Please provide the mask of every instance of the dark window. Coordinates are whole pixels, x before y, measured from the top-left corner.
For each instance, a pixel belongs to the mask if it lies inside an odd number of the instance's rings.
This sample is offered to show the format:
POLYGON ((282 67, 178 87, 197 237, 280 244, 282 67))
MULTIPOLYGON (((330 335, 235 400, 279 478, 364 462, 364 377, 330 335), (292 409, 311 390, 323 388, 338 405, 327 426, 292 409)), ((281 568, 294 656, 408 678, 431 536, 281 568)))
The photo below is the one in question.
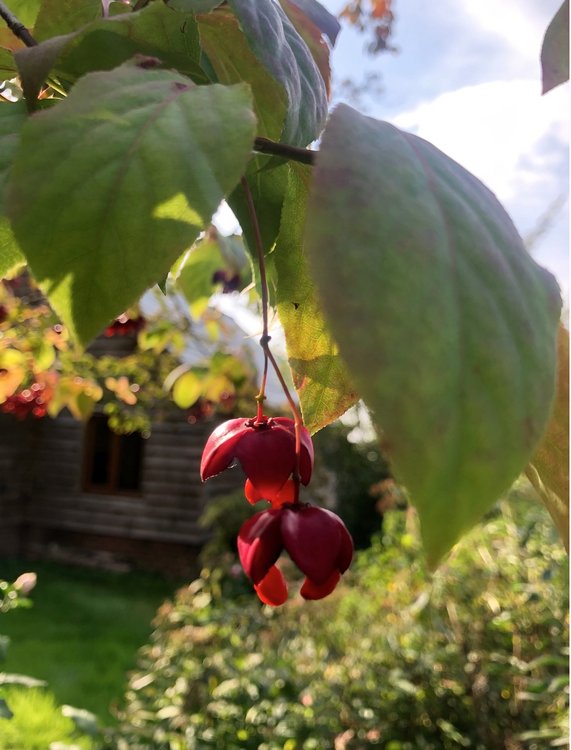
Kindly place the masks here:
POLYGON ((84 450, 84 490, 88 492, 98 492, 122 494, 138 493, 141 488, 141 482, 143 451, 143 439, 139 432, 125 435, 118 435, 109 428, 106 417, 102 415, 94 415, 86 426, 84 450))

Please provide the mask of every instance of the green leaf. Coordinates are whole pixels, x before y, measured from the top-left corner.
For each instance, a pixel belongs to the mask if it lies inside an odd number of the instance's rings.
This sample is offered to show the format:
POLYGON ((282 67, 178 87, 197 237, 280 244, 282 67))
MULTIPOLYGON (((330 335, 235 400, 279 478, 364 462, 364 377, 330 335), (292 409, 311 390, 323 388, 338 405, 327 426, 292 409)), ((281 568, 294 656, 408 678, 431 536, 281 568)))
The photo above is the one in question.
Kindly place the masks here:
POLYGON ((289 103, 288 112, 282 135, 283 142, 299 146, 306 146, 317 138, 323 127, 327 111, 327 97, 323 80, 305 43, 285 14, 281 7, 271 0, 229 0, 229 4, 237 17, 254 54, 286 91, 289 103))
POLYGON ((5 195, 8 172, 19 143, 21 129, 27 117, 26 108, 23 102, 0 105, 0 278, 2 278, 25 263, 25 259, 20 251, 9 222, 5 214, 5 195))
POLYGON ((219 291, 222 285, 231 281, 239 281, 233 292, 243 288, 251 282, 250 266, 242 238, 238 236, 226 237, 218 233, 214 227, 210 227, 205 238, 199 241, 174 264, 169 274, 169 279, 183 295, 188 303, 193 316, 199 317, 206 311, 210 299, 214 292, 219 291), (223 273, 223 277, 215 279, 216 272, 223 273))
POLYGON ((201 314, 207 306, 209 299, 214 291, 213 277, 215 272, 223 267, 224 263, 216 240, 210 239, 205 239, 192 247, 187 253, 177 270, 175 281, 176 288, 181 291, 195 315, 201 314))
POLYGON ((293 381, 299 397, 305 425, 312 434, 335 420, 357 401, 357 396, 350 382, 336 345, 323 318, 314 283, 310 276, 303 244, 303 234, 311 173, 310 168, 292 164, 286 197, 283 208, 281 228, 273 256, 277 273, 277 288, 276 297, 278 313, 285 332, 288 359, 292 372, 293 381))
MULTIPOLYGON (((282 208, 288 181, 288 165, 284 164, 270 169, 264 169, 263 165, 267 163, 267 157, 258 156, 250 161, 246 174, 246 178, 250 187, 259 225, 265 252, 269 253, 273 249, 280 227, 282 208)), ((252 227, 242 186, 240 185, 229 197, 228 202, 239 222, 247 242, 248 247, 254 258, 256 257, 254 237, 252 227)))
MULTIPOLYGON (((66 34, 77 30, 89 23, 102 17, 102 5, 101 0, 43 0, 34 28, 34 36, 37 41, 43 41, 51 37, 66 34)), ((123 10, 127 12, 125 5, 123 10)))
POLYGON ((41 0, 9 0, 8 5, 11 11, 26 28, 30 29, 34 26, 41 4, 41 0))
POLYGON ((9 49, 0 46, 0 80, 5 81, 17 76, 17 68, 13 52, 9 49))
POLYGON ((569 0, 564 1, 552 20, 546 32, 543 42, 541 53, 542 81, 542 93, 544 94, 569 79, 569 0))
POLYGON ((209 59, 220 83, 230 84, 245 81, 251 85, 254 99, 255 110, 258 120, 257 134, 278 141, 283 128, 287 107, 287 96, 285 90, 257 59, 251 51, 235 16, 226 9, 199 17, 198 22, 201 44, 209 59))
POLYGON ((289 0, 279 0, 284 11, 306 44, 322 77, 328 98, 330 95, 331 73, 330 62, 330 50, 328 45, 324 38, 320 29, 298 6, 298 4, 289 0))
POLYGON ((33 346, 32 353, 34 360, 34 369, 37 371, 44 371, 49 369, 55 361, 56 356, 56 352, 53 345, 47 339, 40 339, 37 344, 33 346))
POLYGON ((373 412, 398 481, 406 485, 418 510, 429 563, 434 566, 466 530, 474 524, 525 467, 546 425, 553 396, 555 373, 555 343, 561 303, 554 277, 533 261, 500 203, 477 179, 429 143, 341 105, 335 110, 325 131, 315 173, 306 235, 314 274, 331 328, 359 391, 373 412))
POLYGON ((16 52, 16 59, 26 97, 30 103, 35 100, 42 85, 52 70, 62 79, 72 82, 86 73, 95 70, 110 70, 122 64, 137 54, 158 58, 166 67, 174 68, 199 83, 206 83, 207 79, 199 64, 200 52, 196 22, 191 14, 184 16, 157 2, 139 11, 92 22, 78 31, 49 39, 34 47, 16 52))
POLYGON ((188 371, 178 378, 173 387, 173 399, 175 403, 179 408, 184 409, 188 408, 194 404, 202 394, 203 385, 201 379, 197 375, 190 371, 188 371))
POLYGON ((190 80, 173 72, 145 70, 127 64, 111 72, 91 74, 80 80, 67 99, 48 111, 37 114, 26 122, 12 175, 10 210, 16 235, 38 283, 77 341, 84 344, 139 297, 143 291, 161 279, 186 247, 190 246, 209 221, 223 197, 234 187, 246 167, 256 128, 247 85, 194 87, 190 80))

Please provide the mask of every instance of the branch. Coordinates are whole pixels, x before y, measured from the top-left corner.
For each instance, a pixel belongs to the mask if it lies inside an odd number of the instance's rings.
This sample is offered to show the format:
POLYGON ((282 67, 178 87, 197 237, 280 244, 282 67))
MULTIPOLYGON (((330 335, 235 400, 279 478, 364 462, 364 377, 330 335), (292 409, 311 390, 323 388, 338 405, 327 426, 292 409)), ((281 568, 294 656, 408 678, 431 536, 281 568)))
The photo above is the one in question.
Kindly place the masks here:
POLYGON ((27 29, 11 11, 6 7, 5 3, 0 1, 0 16, 5 22, 12 33, 28 47, 32 47, 37 45, 37 41, 32 36, 27 29))
POLYGON ((292 146, 275 142, 263 137, 256 137, 254 144, 254 151, 266 154, 271 154, 312 166, 314 165, 316 152, 311 150, 292 146))

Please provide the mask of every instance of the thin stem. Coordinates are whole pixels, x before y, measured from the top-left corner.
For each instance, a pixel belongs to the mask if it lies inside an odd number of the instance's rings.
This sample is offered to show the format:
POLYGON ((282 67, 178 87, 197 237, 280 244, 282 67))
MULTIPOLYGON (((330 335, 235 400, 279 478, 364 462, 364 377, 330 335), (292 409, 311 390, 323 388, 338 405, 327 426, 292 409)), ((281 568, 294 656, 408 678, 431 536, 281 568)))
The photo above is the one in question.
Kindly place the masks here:
POLYGON ((32 36, 27 29, 2 1, 0 0, 0 16, 5 22, 12 33, 28 47, 37 46, 37 42, 32 36))
POLYGON ((262 305, 263 333, 260 342, 264 355, 264 367, 260 390, 256 398, 258 404, 257 419, 261 420, 263 416, 263 402, 265 398, 265 392, 268 368, 268 362, 271 363, 285 395, 294 419, 295 435, 295 464, 293 474, 295 489, 294 503, 299 501, 301 448, 301 431, 303 424, 303 420, 277 363, 270 349, 269 343, 271 339, 268 332, 268 290, 263 243, 252 194, 247 180, 243 177, 241 183, 245 194, 248 212, 253 229, 260 275, 262 305))
POLYGON ((299 498, 300 482, 301 478, 300 474, 301 454, 301 430, 303 426, 303 421, 300 413, 293 399, 279 367, 269 347, 269 342, 266 342, 264 349, 267 358, 271 363, 281 385, 287 400, 294 419, 295 437, 295 464, 292 477, 295 485, 295 491, 294 502, 298 502, 299 498))
POLYGON ((312 166, 314 165, 316 152, 308 149, 300 148, 285 144, 275 142, 263 137, 256 137, 254 143, 254 151, 259 153, 270 154, 312 166))
POLYGON ((268 367, 268 357, 264 349, 264 364, 262 377, 259 392, 256 397, 257 405, 257 420, 262 422, 263 416, 263 404, 266 398, 265 393, 266 385, 267 381, 268 367))
POLYGON ((281 372, 279 366, 272 353, 268 344, 264 349, 271 364, 274 369, 287 400, 296 424, 303 425, 303 421, 300 413, 298 409, 281 372))
POLYGON ((263 403, 265 399, 265 391, 267 379, 268 366, 269 346, 270 337, 268 331, 268 290, 263 243, 252 194, 248 182, 244 176, 241 181, 245 196, 249 217, 252 225, 260 274, 263 331, 260 343, 264 352, 264 365, 262 379, 259 392, 256 398, 258 406, 257 409, 257 419, 261 420, 263 413, 263 403))

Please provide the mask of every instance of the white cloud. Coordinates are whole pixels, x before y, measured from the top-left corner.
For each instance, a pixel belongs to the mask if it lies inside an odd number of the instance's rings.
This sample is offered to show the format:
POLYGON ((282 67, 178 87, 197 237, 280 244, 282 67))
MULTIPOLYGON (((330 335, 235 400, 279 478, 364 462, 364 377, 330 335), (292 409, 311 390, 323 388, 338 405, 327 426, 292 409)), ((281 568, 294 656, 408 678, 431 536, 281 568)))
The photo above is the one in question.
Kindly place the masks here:
MULTIPOLYGON (((392 118, 393 123, 428 140, 475 174, 495 192, 502 201, 509 202, 521 194, 522 183, 543 181, 549 155, 542 152, 540 147, 548 137, 557 142, 564 153, 567 140, 567 105, 563 90, 555 91, 549 97, 540 97, 536 81, 497 81, 462 88, 452 92, 448 92, 392 118)), ((558 182, 558 175, 553 175, 553 183, 558 182)))
MULTIPOLYGON (((483 181, 497 196, 507 209, 522 235, 533 232, 558 197, 566 196, 568 189, 568 91, 563 86, 540 98, 535 79, 516 81, 498 81, 465 87, 438 96, 392 118, 394 124, 431 142, 483 181)), ((567 298, 568 296, 568 224, 567 207, 563 206, 551 220, 552 225, 532 250, 537 260, 556 274, 567 298)))
POLYGON ((538 51, 532 58, 537 58, 543 35, 550 19, 555 13, 560 4, 560 0, 544 0, 540 3, 530 0, 480 0, 476 3, 472 0, 461 0, 460 4, 463 12, 479 27, 477 31, 499 36, 505 44, 524 58, 531 59, 530 50, 538 51))

